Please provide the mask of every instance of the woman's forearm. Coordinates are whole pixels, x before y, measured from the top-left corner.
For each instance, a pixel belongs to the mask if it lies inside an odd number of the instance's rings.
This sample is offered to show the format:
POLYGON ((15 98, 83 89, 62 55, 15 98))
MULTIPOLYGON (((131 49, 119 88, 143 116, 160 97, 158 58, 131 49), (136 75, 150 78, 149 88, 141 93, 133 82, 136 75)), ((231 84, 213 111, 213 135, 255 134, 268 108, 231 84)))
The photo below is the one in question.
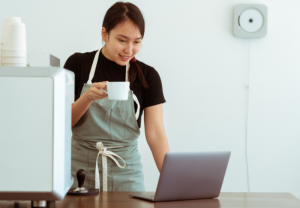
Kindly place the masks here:
POLYGON ((86 93, 84 93, 73 103, 72 108, 72 128, 75 125, 87 110, 88 109, 92 102, 87 97, 86 93))
POLYGON ((162 136, 164 137, 159 137, 147 140, 149 146, 152 152, 154 159, 156 163, 157 169, 158 167, 159 172, 161 172, 161 170, 163 163, 164 157, 167 152, 170 152, 169 147, 168 141, 166 136, 162 136))

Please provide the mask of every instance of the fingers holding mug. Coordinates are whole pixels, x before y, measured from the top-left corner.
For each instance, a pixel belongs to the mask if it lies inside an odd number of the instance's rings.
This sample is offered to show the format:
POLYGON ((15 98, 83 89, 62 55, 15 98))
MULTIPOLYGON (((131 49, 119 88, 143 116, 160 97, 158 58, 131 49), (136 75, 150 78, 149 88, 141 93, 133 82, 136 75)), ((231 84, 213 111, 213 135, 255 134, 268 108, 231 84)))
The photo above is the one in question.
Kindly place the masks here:
POLYGON ((105 82, 101 82, 93 83, 92 86, 93 86, 100 90, 102 89, 107 90, 107 85, 105 84, 109 82, 107 81, 103 81, 105 82))
POLYGON ((106 98, 108 97, 107 93, 101 90, 105 90, 107 89, 106 84, 109 81, 106 81, 104 82, 93 83, 89 88, 87 92, 87 95, 88 99, 92 101, 106 98))

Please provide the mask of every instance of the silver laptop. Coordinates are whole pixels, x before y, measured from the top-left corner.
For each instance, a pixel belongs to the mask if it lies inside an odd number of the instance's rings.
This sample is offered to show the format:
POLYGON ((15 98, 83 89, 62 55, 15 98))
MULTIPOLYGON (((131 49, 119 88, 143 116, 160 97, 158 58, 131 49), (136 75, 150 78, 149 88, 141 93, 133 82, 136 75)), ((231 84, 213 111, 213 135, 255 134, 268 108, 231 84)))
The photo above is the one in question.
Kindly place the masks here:
POLYGON ((219 196, 225 174, 230 156, 231 152, 229 151, 219 151, 215 152, 199 152, 177 153, 171 152, 166 154, 164 160, 159 180, 155 194, 144 193, 136 194, 129 194, 129 196, 143 199, 151 201, 169 201, 214 198, 219 196))

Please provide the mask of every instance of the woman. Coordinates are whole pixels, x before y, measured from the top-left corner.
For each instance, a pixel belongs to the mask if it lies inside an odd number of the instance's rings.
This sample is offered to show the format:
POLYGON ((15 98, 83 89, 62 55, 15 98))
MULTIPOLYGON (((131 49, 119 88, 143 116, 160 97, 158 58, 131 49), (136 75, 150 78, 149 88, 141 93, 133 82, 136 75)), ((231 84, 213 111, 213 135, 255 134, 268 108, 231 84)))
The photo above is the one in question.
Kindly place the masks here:
MULTIPOLYGON (((141 160, 137 146, 140 133, 141 117, 144 112, 145 135, 158 169, 160 172, 165 154, 170 151, 163 123, 163 114, 162 105, 165 101, 162 89, 162 85, 159 75, 153 67, 135 59, 135 55, 139 52, 144 34, 145 26, 144 19, 139 9, 132 3, 116 2, 107 12, 104 18, 102 29, 102 38, 105 43, 102 49, 85 53, 75 53, 69 57, 65 64, 64 68, 71 70, 75 73, 75 101, 72 107, 72 174, 75 179, 77 169, 84 169, 86 173, 84 187, 100 189, 100 191, 145 191, 141 160), (109 81, 130 81, 130 89, 128 101, 111 101, 107 99, 107 94, 100 89, 107 89, 105 84, 109 81)), ((78 187, 76 179, 72 188, 78 187)))

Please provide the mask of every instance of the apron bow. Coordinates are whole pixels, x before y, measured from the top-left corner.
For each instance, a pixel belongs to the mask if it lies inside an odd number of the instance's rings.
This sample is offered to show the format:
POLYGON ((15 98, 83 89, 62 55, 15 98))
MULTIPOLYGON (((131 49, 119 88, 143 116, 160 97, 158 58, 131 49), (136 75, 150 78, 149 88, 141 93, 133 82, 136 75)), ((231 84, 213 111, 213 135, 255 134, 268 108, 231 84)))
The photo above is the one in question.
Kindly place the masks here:
POLYGON ((107 191, 107 157, 109 157, 121 168, 125 168, 126 166, 126 164, 124 160, 119 156, 111 151, 106 150, 109 148, 117 148, 122 146, 104 147, 104 146, 102 142, 97 142, 96 145, 92 145, 95 146, 99 151, 96 160, 95 179, 95 189, 99 189, 100 187, 100 181, 98 164, 98 160, 100 153, 102 156, 102 161, 103 179, 103 191, 107 191), (115 157, 117 157, 121 159, 123 161, 124 165, 122 167, 115 157))

